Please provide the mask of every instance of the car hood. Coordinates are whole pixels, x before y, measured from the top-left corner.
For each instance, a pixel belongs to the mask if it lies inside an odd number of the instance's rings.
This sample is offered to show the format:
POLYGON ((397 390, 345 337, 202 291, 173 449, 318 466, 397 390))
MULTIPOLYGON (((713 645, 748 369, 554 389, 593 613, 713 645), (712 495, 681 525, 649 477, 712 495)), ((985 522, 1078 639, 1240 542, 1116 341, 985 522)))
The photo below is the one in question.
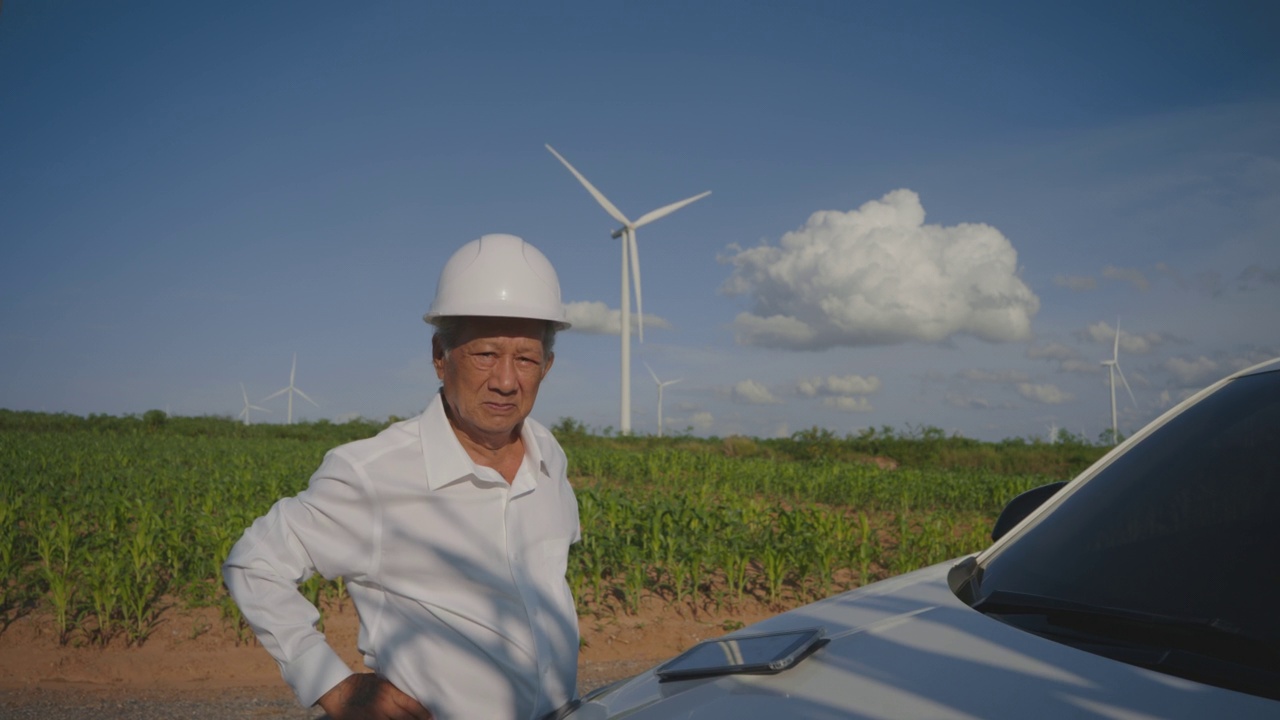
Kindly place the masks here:
POLYGON ((986 617, 957 600, 945 579, 950 562, 863 587, 774 617, 731 635, 822 625, 831 641, 791 669, 775 675, 738 675, 659 683, 651 670, 584 698, 571 720, 626 718, 630 720, 790 718, 1037 718, 1097 718, 1124 719, 1224 717, 1280 717, 1280 702, 1213 687, 1128 665, 1041 638, 986 617))

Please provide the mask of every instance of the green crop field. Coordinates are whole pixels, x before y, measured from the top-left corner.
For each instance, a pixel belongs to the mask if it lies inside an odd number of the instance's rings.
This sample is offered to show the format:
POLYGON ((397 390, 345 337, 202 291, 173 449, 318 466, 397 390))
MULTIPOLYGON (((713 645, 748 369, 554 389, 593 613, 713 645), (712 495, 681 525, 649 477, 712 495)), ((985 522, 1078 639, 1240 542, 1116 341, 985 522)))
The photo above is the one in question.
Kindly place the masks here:
MULTIPOLYGON (((583 541, 571 551, 569 579, 582 614, 634 613, 642 600, 699 604, 726 612, 747 601, 785 607, 979 550, 1002 504, 1023 490, 1074 475, 1107 450, 1072 438, 1054 445, 1022 440, 988 443, 948 436, 930 427, 900 433, 887 428, 842 438, 816 428, 785 439, 616 437, 590 433, 569 419, 554 427, 570 459, 570 477, 579 499, 583 541)), ((221 608, 223 621, 247 638, 245 625, 220 585, 220 564, 245 528, 277 499, 300 491, 329 447, 376 433, 382 425, 368 422, 246 426, 221 418, 169 418, 154 410, 141 417, 49 415, 0 410, 0 632, 23 614, 41 617, 58 643, 144 643, 169 607, 209 605, 221 608)), ((302 589, 318 606, 344 598, 342 584, 313 577, 302 589)))

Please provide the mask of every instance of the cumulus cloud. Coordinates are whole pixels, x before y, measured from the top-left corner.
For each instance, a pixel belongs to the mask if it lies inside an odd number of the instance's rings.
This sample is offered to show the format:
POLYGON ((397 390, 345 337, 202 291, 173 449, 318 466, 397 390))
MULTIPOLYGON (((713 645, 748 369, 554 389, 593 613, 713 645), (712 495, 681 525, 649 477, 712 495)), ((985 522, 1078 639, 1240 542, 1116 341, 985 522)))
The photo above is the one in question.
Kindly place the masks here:
POLYGON ((969 369, 960 372, 959 376, 964 380, 1002 384, 1014 384, 1028 381, 1028 376, 1024 372, 1012 370, 993 370, 969 369))
POLYGON ((1042 346, 1029 346, 1025 355, 1030 359, 1043 359, 1057 362, 1058 372, 1077 373, 1097 373, 1100 367, 1098 362, 1081 358, 1079 352, 1072 348, 1060 343, 1050 343, 1042 346))
POLYGON ((874 409, 871 404, 868 398, 864 396, 826 396, 822 401, 824 406, 847 412, 870 412, 874 409))
POLYGON ((1053 278, 1053 283, 1058 286, 1067 288, 1074 291, 1081 292, 1095 289, 1098 285, 1094 278, 1086 276, 1076 276, 1058 275, 1053 278))
MULTIPOLYGON (((621 310, 609 308, 605 303, 597 301, 584 301, 565 303, 566 318, 571 324, 571 330, 591 334, 602 334, 621 335, 621 310)), ((645 328, 671 328, 669 322, 662 318, 651 314, 643 314, 645 328)), ((638 317, 632 313, 631 334, 638 333, 638 317)))
POLYGON ((697 432, 703 432, 708 431, 714 426, 714 418, 712 413, 707 411, 700 411, 692 414, 688 420, 688 424, 697 432))
POLYGON ((1070 401, 1072 396, 1052 384, 1038 384, 1026 382, 1017 384, 1016 389, 1020 396, 1032 401, 1051 405, 1062 404, 1070 401))
POLYGON ((1061 372, 1088 374, 1100 372, 1101 365, 1097 362, 1093 362, 1077 358, 1062 360, 1059 366, 1061 372))
POLYGON ((925 213, 917 193, 902 188, 850 211, 818 211, 802 227, 783 236, 776 247, 766 244, 744 250, 731 245, 732 254, 721 259, 734 267, 722 291, 751 297, 752 309, 735 318, 734 327, 739 344, 813 350, 842 346, 889 345, 910 341, 941 342, 959 333, 994 342, 1027 339, 1032 317, 1039 311, 1039 298, 1017 277, 1017 252, 998 230, 986 224, 962 224, 949 227, 924 224, 925 213))
POLYGON ((748 379, 741 381, 734 385, 731 392, 731 399, 735 402, 750 404, 777 404, 782 402, 774 396, 767 387, 756 381, 748 379))
POLYGON ((945 402, 950 406, 966 409, 990 409, 992 406, 990 402, 985 399, 953 392, 948 392, 945 396, 945 402))
POLYGON ((796 391, 807 397, 814 397, 820 395, 864 395, 876 393, 881 389, 881 381, 875 376, 846 375, 848 376, 830 376, 823 378, 804 379, 798 382, 796 391))
MULTIPOLYGON (((1136 334, 1121 330, 1120 335, 1119 346, 1122 351, 1133 354, 1150 354, 1156 347, 1166 343, 1166 338, 1158 333, 1136 334)), ((1088 326, 1085 330, 1076 334, 1087 340, 1109 346, 1115 342, 1116 334, 1116 329, 1105 322, 1099 322, 1088 326)))
POLYGON ((1108 265, 1103 268, 1102 273, 1104 278, 1131 283, 1137 290, 1145 291, 1149 289, 1150 285, 1149 281, 1144 274, 1139 270, 1108 265))
POLYGON ((1038 346, 1029 346, 1026 352, 1026 356, 1030 359, 1048 359, 1060 361, 1078 357, 1078 353, 1073 349, 1060 343, 1049 343, 1048 345, 1038 346))
POLYGON ((1193 385, 1202 386, 1217 380, 1223 373, 1218 362, 1204 356, 1193 359, 1178 357, 1169 358, 1165 363, 1165 367, 1183 387, 1193 385))

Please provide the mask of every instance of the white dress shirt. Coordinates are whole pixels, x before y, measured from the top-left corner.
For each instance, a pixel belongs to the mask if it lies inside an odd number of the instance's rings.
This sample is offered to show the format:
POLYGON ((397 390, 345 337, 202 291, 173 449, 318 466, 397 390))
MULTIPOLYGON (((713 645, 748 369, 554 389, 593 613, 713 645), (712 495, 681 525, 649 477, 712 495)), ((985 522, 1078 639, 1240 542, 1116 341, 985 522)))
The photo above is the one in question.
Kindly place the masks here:
POLYGON ((295 586, 317 572, 329 579, 343 577, 360 619, 358 646, 367 666, 425 705, 439 719, 537 718, 575 697, 579 635, 574 603, 565 578, 568 548, 580 538, 577 503, 566 477, 566 455, 545 427, 527 418, 523 425, 524 461, 510 486, 495 470, 474 464, 455 437, 439 394, 421 416, 391 425, 377 436, 331 449, 303 493, 279 501, 250 527, 233 548, 222 570, 227 588, 301 703, 308 706, 352 672, 314 627, 319 614, 295 586))

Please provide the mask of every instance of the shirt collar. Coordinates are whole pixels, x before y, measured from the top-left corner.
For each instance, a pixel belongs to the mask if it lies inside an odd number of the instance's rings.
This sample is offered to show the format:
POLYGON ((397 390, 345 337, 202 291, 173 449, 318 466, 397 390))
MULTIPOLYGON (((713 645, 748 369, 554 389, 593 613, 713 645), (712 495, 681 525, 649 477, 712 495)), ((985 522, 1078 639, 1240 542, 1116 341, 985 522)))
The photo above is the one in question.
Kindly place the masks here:
MULTIPOLYGON (((477 466, 462 446, 448 420, 445 410, 442 391, 437 393, 422 415, 420 431, 427 484, 430 489, 436 490, 453 483, 476 475, 477 466)), ((530 422, 523 422, 521 432, 525 453, 521 470, 530 469, 539 476, 549 476, 540 448, 532 432, 530 422)), ((514 495, 535 489, 522 480, 528 473, 520 472, 511 486, 514 495)), ((535 486, 540 477, 533 477, 535 486)))

